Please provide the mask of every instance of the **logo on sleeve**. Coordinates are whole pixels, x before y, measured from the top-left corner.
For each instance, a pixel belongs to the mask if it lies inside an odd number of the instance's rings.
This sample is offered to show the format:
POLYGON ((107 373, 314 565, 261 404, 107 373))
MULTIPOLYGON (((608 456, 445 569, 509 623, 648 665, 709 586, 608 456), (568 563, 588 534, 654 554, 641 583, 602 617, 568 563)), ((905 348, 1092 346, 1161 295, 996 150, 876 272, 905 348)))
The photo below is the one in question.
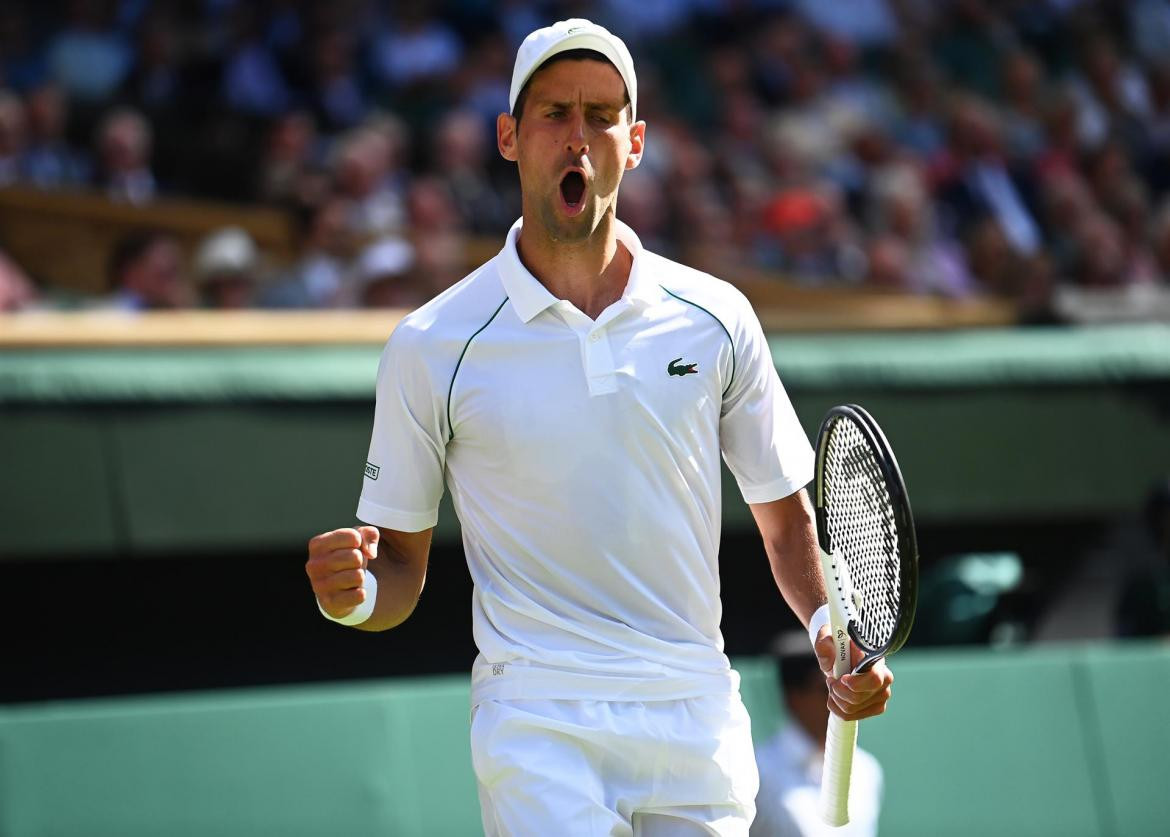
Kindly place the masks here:
POLYGON ((366 461, 364 473, 366 477, 372 480, 377 480, 380 472, 380 467, 366 461))
POLYGON ((681 364, 682 358, 680 357, 670 361, 667 367, 668 374, 671 376, 683 376, 689 374, 695 374, 698 372, 697 367, 697 363, 681 364))

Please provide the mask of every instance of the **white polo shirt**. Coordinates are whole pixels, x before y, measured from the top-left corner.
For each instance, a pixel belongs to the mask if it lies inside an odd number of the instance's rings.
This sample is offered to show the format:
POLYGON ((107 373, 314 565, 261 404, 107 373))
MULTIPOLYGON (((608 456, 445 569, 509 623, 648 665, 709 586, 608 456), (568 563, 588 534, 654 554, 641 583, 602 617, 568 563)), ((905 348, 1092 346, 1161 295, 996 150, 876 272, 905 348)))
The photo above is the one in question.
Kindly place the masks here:
POLYGON ((379 367, 374 428, 357 517, 371 524, 407 532, 433 527, 445 480, 461 524, 467 562, 474 582, 473 628, 480 654, 473 668, 473 701, 514 698, 625 700, 675 699, 735 690, 739 682, 723 652, 717 559, 721 522, 721 452, 749 504, 785 498, 811 481, 814 455, 775 371, 762 329, 746 298, 730 284, 647 252, 629 227, 619 223, 618 239, 634 256, 626 291, 595 320, 554 296, 524 268, 517 254, 518 221, 498 256, 402 320, 388 341, 379 367))

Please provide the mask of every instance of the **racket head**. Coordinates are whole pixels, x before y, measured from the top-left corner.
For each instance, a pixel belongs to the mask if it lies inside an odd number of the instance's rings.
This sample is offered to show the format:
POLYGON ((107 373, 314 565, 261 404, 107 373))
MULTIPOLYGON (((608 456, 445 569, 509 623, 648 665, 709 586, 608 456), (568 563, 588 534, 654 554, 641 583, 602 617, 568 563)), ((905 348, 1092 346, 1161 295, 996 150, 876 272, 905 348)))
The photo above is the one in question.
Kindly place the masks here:
MULTIPOLYGON (((910 634, 916 609, 918 588, 918 551, 912 512, 902 475, 889 443, 875 420, 859 405, 834 406, 825 416, 817 435, 815 479, 815 513, 820 547, 845 566, 854 591, 842 591, 850 618, 847 632, 865 656, 855 670, 862 671, 901 648, 910 634)), ((831 579, 826 579, 829 595, 838 595, 831 579)))

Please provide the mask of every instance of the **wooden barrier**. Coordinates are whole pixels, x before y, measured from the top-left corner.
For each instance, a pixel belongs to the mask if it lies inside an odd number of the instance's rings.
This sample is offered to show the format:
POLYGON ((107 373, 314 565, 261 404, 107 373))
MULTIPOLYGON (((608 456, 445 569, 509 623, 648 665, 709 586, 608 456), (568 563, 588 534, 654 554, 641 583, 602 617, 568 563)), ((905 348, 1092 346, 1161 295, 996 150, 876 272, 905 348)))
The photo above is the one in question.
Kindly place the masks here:
MULTIPOLYGON (((150 346, 363 344, 384 342, 406 310, 313 311, 225 311, 125 312, 94 310, 66 312, 36 311, 0 315, 0 347, 150 346)), ((778 287, 761 293, 759 289, 747 289, 766 330, 781 332, 924 330, 1010 325, 1014 315, 1009 305, 987 300, 961 302, 906 296, 778 287)))
POLYGON ((106 269, 115 244, 127 233, 145 228, 165 230, 175 235, 186 252, 190 253, 204 236, 222 227, 237 226, 246 230, 269 259, 279 264, 288 261, 294 255, 295 233, 292 220, 286 212, 270 208, 185 200, 163 199, 141 206, 111 201, 97 191, 45 191, 22 187, 0 188, 0 246, 35 279, 49 286, 89 293, 103 293, 106 289, 106 269))

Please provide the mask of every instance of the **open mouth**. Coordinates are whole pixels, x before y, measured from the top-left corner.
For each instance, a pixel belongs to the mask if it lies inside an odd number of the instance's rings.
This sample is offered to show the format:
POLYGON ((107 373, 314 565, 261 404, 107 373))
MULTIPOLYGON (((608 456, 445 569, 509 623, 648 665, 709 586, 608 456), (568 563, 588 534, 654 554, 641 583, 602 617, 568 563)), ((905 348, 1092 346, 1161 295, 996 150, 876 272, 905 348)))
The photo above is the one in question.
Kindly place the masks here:
POLYGON ((583 175, 576 171, 570 171, 565 174, 560 184, 561 195, 569 209, 576 209, 581 205, 585 189, 585 181, 583 175))

